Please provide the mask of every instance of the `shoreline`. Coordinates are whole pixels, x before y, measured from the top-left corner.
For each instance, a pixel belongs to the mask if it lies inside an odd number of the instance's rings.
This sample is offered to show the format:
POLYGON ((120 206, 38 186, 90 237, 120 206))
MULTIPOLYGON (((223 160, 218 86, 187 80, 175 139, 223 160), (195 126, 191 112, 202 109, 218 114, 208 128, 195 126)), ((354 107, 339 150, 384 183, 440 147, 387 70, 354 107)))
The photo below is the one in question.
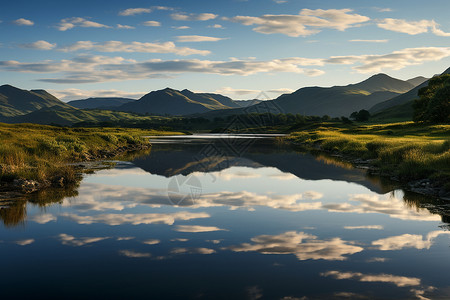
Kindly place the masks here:
POLYGON ((72 166, 76 175, 74 179, 69 179, 63 176, 56 176, 49 180, 43 180, 45 181, 23 178, 18 178, 11 181, 0 181, 0 208, 6 202, 13 201, 27 197, 32 194, 49 188, 64 188, 69 185, 75 184, 83 179, 83 174, 96 170, 103 169, 109 167, 105 164, 105 160, 119 157, 137 152, 148 150, 152 147, 150 143, 146 144, 140 144, 121 146, 111 150, 106 149, 98 151, 98 153, 91 153, 83 155, 83 161, 68 162, 66 166, 72 166))
POLYGON ((375 165, 376 159, 366 159, 352 155, 347 154, 337 151, 331 151, 324 149, 318 144, 315 144, 313 148, 307 143, 300 143, 293 141, 291 143, 294 147, 298 147, 311 153, 322 153, 351 164, 355 168, 366 170, 366 173, 370 175, 379 176, 399 183, 404 190, 426 196, 432 197, 446 201, 450 201, 450 191, 445 189, 443 181, 433 180, 429 178, 424 178, 412 180, 402 180, 394 173, 383 170, 375 165))

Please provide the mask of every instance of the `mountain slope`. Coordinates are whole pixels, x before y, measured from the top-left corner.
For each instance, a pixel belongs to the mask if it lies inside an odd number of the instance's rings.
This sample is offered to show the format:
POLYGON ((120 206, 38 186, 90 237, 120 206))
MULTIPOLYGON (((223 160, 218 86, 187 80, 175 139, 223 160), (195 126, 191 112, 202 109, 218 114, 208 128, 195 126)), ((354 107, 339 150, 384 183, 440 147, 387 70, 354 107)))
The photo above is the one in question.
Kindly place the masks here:
POLYGON ((153 91, 134 102, 125 104, 114 109, 120 111, 141 113, 147 113, 155 115, 184 115, 207 112, 208 111, 220 109, 227 109, 231 107, 221 103, 222 100, 225 103, 232 99, 216 94, 199 94, 186 90, 181 92, 173 89, 167 88, 165 90, 153 91))
POLYGON ((26 114, 47 107, 58 107, 71 108, 71 106, 61 101, 44 90, 24 90, 8 85, 2 85, 0 88, 0 117, 3 118, 11 117, 26 114))
POLYGON ((214 107, 216 108, 214 109, 224 109, 232 107, 233 108, 239 107, 240 106, 236 103, 230 98, 219 94, 209 93, 195 93, 186 89, 179 92, 194 101, 204 104, 210 105, 214 107))
POLYGON ((411 83, 393 78, 383 74, 377 74, 359 83, 345 86, 336 86, 328 88, 316 87, 308 87, 300 89, 291 94, 283 94, 272 102, 279 107, 282 112, 289 113, 298 113, 306 115, 328 115, 333 117, 348 116, 354 111, 358 111, 362 109, 368 109, 378 103, 384 101, 409 90, 414 87, 411 83))
POLYGON ((136 101, 135 99, 115 97, 94 97, 96 98, 91 98, 69 101, 67 104, 73 107, 81 109, 108 109, 112 107, 117 107, 130 102, 136 101))
MULTIPOLYGON (((409 91, 403 94, 399 95, 395 97, 379 103, 371 107, 369 111, 373 114, 378 114, 377 118, 389 118, 393 115, 402 116, 410 116, 405 120, 411 120, 412 118, 413 110, 412 106, 413 102, 418 96, 418 91, 423 87, 428 86, 428 79, 426 81, 415 87, 409 91), (385 116, 382 112, 386 111, 385 116)), ((450 74, 450 67, 441 74, 450 74)))

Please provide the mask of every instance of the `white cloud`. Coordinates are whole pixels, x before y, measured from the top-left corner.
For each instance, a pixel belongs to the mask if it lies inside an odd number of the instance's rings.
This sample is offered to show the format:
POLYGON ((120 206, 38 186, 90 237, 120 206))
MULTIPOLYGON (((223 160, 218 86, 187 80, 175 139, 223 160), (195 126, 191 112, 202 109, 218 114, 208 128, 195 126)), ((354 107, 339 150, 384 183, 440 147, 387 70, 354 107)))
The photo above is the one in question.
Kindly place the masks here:
POLYGON ((45 224, 52 221, 56 221, 57 219, 57 217, 49 213, 43 213, 45 214, 35 215, 29 219, 37 223, 41 224, 45 224))
POLYGON ((411 277, 399 276, 388 274, 365 274, 357 272, 348 272, 332 271, 328 271, 320 274, 323 276, 327 277, 329 276, 339 280, 343 280, 344 279, 348 280, 353 279, 362 282, 377 282, 390 283, 395 285, 399 287, 414 286, 420 286, 421 282, 420 278, 411 277))
POLYGON ((177 30, 182 30, 189 29, 192 27, 186 26, 173 26, 171 27, 177 30))
POLYGON ((117 24, 117 28, 120 29, 135 29, 135 27, 128 25, 117 24))
POLYGON ((423 33, 426 33, 430 31, 434 34, 440 36, 450 36, 450 33, 447 33, 439 29, 439 24, 432 20, 409 21, 402 19, 385 18, 377 23, 377 26, 384 29, 397 32, 405 33, 411 35, 415 35, 423 33))
POLYGON ((213 42, 223 40, 227 38, 210 37, 208 36, 190 35, 185 35, 183 36, 178 36, 177 38, 178 42, 213 42))
POLYGON ((378 246, 380 250, 388 251, 389 250, 400 250, 406 248, 426 249, 430 249, 436 238, 441 235, 450 235, 450 231, 433 231, 429 233, 423 238, 422 235, 412 234, 405 234, 386 238, 377 240, 372 242, 372 245, 378 246))
POLYGON ((210 13, 202 13, 198 14, 190 13, 192 14, 180 13, 173 13, 175 14, 171 14, 171 18, 178 21, 205 21, 214 19, 218 17, 218 15, 210 13))
MULTIPOLYGON (((171 60, 153 59, 145 61, 138 61, 121 57, 116 57, 81 55, 69 60, 65 59, 58 61, 48 60, 37 62, 0 61, 0 70, 12 72, 43 73, 63 73, 53 78, 42 78, 37 81, 56 83, 77 83, 117 81, 151 78, 170 78, 176 74, 189 73, 199 73, 223 75, 236 75, 245 76, 264 73, 270 74, 283 72, 303 74, 309 76, 317 76, 323 74, 323 70, 302 68, 305 66, 322 66, 328 64, 346 64, 353 65, 353 69, 361 73, 372 73, 387 70, 398 70, 413 65, 418 65, 431 61, 437 61, 450 56, 450 47, 423 47, 421 48, 408 48, 381 55, 359 55, 337 56, 326 58, 305 58, 297 57, 260 61, 253 59, 231 59, 227 61, 217 61, 193 59, 187 60, 171 60)), ((120 42, 97 44, 87 41, 74 44, 75 48, 83 49, 96 49, 104 51, 112 51, 117 48, 126 51, 170 51, 186 54, 199 51, 195 49, 172 47, 167 43, 157 44, 153 43, 151 48, 147 43, 127 44, 120 42)))
POLYGON ((152 12, 150 8, 129 8, 124 10, 123 10, 119 12, 119 15, 122 16, 131 16, 139 14, 148 13, 152 12))
POLYGON ((235 89, 231 87, 223 87, 215 91, 215 93, 224 94, 233 94, 241 96, 246 95, 259 93, 261 92, 260 90, 242 89, 235 89))
POLYGON ((176 213, 169 213, 165 214, 161 213, 137 214, 102 214, 90 216, 82 216, 74 214, 66 213, 60 215, 80 224, 86 224, 101 223, 113 226, 128 224, 136 225, 145 224, 160 224, 173 225, 177 221, 182 220, 184 221, 202 218, 210 218, 209 214, 203 212, 195 213, 181 211, 176 213))
POLYGON ((318 237, 307 233, 291 231, 276 235, 263 235, 252 238, 251 240, 254 244, 246 243, 239 245, 225 248, 237 252, 246 252, 255 251, 264 254, 292 254, 296 256, 298 260, 317 260, 321 259, 326 260, 338 260, 342 261, 347 259, 346 255, 351 255, 363 251, 362 247, 356 246, 351 242, 344 241, 339 238, 335 238, 327 240, 319 240, 318 237))
POLYGON ((223 29, 225 28, 221 25, 219 24, 215 24, 213 25, 209 25, 208 28, 223 29))
POLYGON ((379 12, 391 12, 394 11, 390 8, 387 8, 373 7, 373 9, 379 12))
POLYGON ((34 49, 43 50, 50 50, 54 49, 57 45, 56 43, 50 43, 46 41, 42 40, 37 41, 32 43, 23 44, 19 45, 24 48, 34 49))
POLYGON ((157 21, 146 21, 142 23, 144 26, 155 27, 160 27, 161 25, 161 23, 157 21))
POLYGON ((77 238, 73 236, 66 234, 62 233, 58 237, 63 245, 74 246, 83 246, 89 244, 95 243, 106 239, 109 239, 109 237, 87 237, 77 238))
POLYGON ((279 94, 291 93, 295 91, 294 89, 286 88, 277 88, 279 89, 275 89, 267 90, 268 93, 279 94))
POLYGON ((187 47, 177 47, 174 42, 151 43, 136 42, 126 43, 119 41, 109 41, 101 43, 97 43, 90 41, 79 41, 74 44, 59 48, 60 51, 69 52, 83 50, 92 50, 100 52, 117 52, 132 53, 136 52, 145 53, 172 53, 183 56, 192 55, 207 55, 211 53, 209 50, 199 50, 187 47))
POLYGON ((15 24, 21 26, 33 26, 35 23, 32 21, 24 18, 20 18, 12 22, 15 24))
POLYGON ((191 225, 177 225, 174 230, 180 232, 198 233, 203 232, 223 231, 226 229, 221 229, 217 227, 213 226, 209 226, 191 225))
POLYGON ((91 90, 69 89, 63 90, 48 90, 51 94, 55 96, 59 99, 65 101, 76 100, 88 98, 103 97, 122 97, 124 98, 139 99, 148 92, 130 92, 115 90, 91 90))
POLYGON ((409 48, 398 50, 388 54, 376 55, 337 56, 331 57, 325 60, 325 63, 338 64, 354 64, 359 63, 361 64, 352 68, 361 73, 369 73, 380 72, 384 70, 399 70, 412 65, 419 65, 429 61, 438 61, 446 57, 450 56, 450 47, 421 47, 419 48, 409 48))
POLYGON ((120 250, 119 253, 120 254, 127 257, 132 258, 147 258, 151 257, 151 253, 143 252, 138 252, 131 250, 120 250))
POLYGON ((0 70, 5 71, 40 73, 51 73, 62 72, 67 76, 59 75, 55 78, 47 78, 39 79, 39 81, 57 83, 77 83, 98 82, 152 78, 167 78, 176 74, 187 73, 202 73, 224 75, 239 75, 244 76, 263 73, 289 72, 303 74, 310 76, 316 76, 325 72, 314 69, 306 69, 300 68, 300 64, 309 64, 307 59, 297 58, 277 59, 266 61, 244 60, 220 61, 198 60, 199 59, 185 60, 167 60, 155 59, 139 62, 121 57, 92 56, 84 55, 75 57, 71 60, 51 61, 48 60, 34 63, 23 63, 16 61, 0 61, 0 70))
POLYGON ((362 39, 353 39, 348 41, 353 42, 357 42, 374 43, 386 43, 390 40, 386 39, 378 40, 362 39))
POLYGON ((14 242, 16 244, 22 246, 26 246, 31 244, 35 242, 35 240, 33 239, 27 239, 23 240, 19 240, 14 242))
POLYGON ((383 230, 384 227, 381 225, 362 225, 360 226, 344 226, 344 229, 352 230, 359 229, 379 230, 383 230))
POLYGON ((302 9, 298 15, 264 15, 260 17, 242 16, 238 16, 228 19, 229 21, 240 23, 247 26, 256 26, 253 30, 260 33, 269 34, 279 33, 293 37, 304 36, 315 34, 326 28, 344 31, 345 29, 357 26, 370 20, 368 17, 356 14, 349 14, 353 11, 350 9, 332 9, 326 10, 320 9, 314 10, 306 9, 302 9))
POLYGON ((284 4, 289 2, 286 0, 272 0, 277 4, 284 4))
POLYGON ((62 19, 58 25, 57 26, 58 30, 62 31, 66 31, 70 29, 72 29, 76 27, 83 27, 88 28, 86 27, 99 28, 110 28, 112 27, 103 24, 87 20, 83 18, 79 17, 74 17, 70 18, 62 19))

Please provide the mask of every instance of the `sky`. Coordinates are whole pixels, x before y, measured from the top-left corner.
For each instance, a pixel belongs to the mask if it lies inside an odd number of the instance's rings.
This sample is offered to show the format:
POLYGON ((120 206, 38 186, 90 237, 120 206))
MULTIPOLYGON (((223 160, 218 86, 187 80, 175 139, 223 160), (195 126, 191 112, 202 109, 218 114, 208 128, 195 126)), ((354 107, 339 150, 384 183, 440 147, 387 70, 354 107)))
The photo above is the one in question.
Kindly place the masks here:
POLYGON ((385 73, 393 77, 405 80, 418 76, 430 77, 450 68, 450 0, 397 0, 393 1, 355 0, 175 0, 143 1, 139 0, 119 1, 56 1, 50 0, 32 1, 14 0, 0 3, 0 84, 10 84, 23 89, 45 89, 64 101, 96 96, 101 97, 115 96, 137 98, 151 91, 169 87, 180 90, 221 93, 235 99, 253 99, 263 92, 271 98, 308 86, 325 86, 344 85, 361 81, 377 73, 385 73))

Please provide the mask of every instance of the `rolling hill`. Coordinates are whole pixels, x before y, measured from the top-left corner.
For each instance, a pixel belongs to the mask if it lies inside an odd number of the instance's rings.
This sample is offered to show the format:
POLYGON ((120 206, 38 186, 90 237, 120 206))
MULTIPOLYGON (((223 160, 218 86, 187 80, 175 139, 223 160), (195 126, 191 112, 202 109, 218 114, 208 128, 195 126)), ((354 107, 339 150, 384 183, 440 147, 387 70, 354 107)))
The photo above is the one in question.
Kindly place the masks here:
POLYGON ((52 107, 67 108, 71 108, 71 106, 61 101, 44 90, 23 90, 10 85, 2 85, 0 88, 0 119, 2 120, 6 118, 22 115, 44 108, 52 107))
POLYGON ((115 110, 127 112, 145 113, 155 115, 184 115, 207 112, 208 111, 222 109, 228 109, 234 107, 240 107, 229 98, 218 94, 194 93, 188 90, 179 91, 169 88, 151 92, 134 102, 128 103, 113 109, 115 110))

